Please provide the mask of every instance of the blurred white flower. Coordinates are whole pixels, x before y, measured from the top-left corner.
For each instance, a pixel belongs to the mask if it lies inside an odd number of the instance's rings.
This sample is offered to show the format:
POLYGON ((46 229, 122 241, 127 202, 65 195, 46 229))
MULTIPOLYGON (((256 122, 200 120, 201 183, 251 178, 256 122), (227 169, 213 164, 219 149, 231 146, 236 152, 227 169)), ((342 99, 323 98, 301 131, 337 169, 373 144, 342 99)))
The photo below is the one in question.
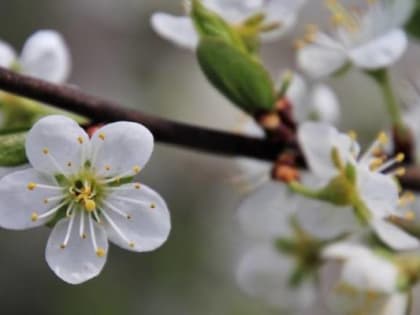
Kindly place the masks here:
POLYGON ((378 255, 363 246, 350 243, 341 242, 326 247, 323 252, 323 258, 330 260, 337 260, 343 263, 340 280, 336 288, 332 299, 330 299, 331 305, 339 314, 364 314, 387 315, 402 315, 406 314, 408 305, 408 294, 398 290, 398 285, 399 271, 398 267, 386 258, 378 255))
POLYGON ((271 181, 261 186, 242 201, 237 213, 240 225, 244 232, 256 242, 240 261, 236 271, 237 282, 241 289, 250 296, 260 299, 271 305, 286 311, 307 309, 315 300, 315 286, 314 281, 309 279, 294 287, 290 285, 290 279, 296 267, 296 262, 293 257, 286 256, 274 247, 276 238, 291 236, 290 219, 297 209, 299 199, 283 183, 271 181))
POLYGON ((31 35, 24 44, 21 54, 18 56, 12 47, 7 43, 0 40, 0 66, 8 68, 12 68, 24 74, 32 76, 56 83, 62 83, 66 81, 70 73, 71 65, 70 53, 62 37, 58 32, 51 30, 40 30, 31 35))
POLYGON ((397 61, 403 54, 407 47, 407 36, 403 28, 405 23, 411 15, 414 4, 414 0, 405 0, 391 1, 385 0, 369 1, 369 6, 366 11, 347 10, 336 0, 327 0, 327 6, 332 13, 333 22, 336 26, 334 33, 330 35, 317 30, 316 26, 309 26, 304 39, 297 41, 298 53, 298 63, 305 72, 313 77, 321 77, 333 74, 350 62, 356 66, 365 70, 375 70, 388 67, 397 61))
MULTIPOLYGON (((363 155, 360 155, 360 146, 352 136, 340 133, 332 126, 326 124, 309 122, 302 125, 298 131, 298 139, 311 171, 327 185, 336 179, 333 189, 339 184, 343 185, 343 188, 348 189, 349 199, 347 204, 353 206, 356 212, 364 221, 369 223, 380 238, 394 249, 411 249, 419 246, 419 241, 386 220, 391 216, 401 216, 398 210, 400 201, 399 188, 394 176, 401 172, 401 168, 389 173, 385 172, 391 167, 405 158, 401 153, 394 158, 387 160, 376 156, 377 153, 388 140, 385 134, 380 134, 378 138, 363 155), (354 177, 354 184, 348 173, 349 167, 354 177)), ((334 195, 335 198, 344 196, 334 195)))
MULTIPOLYGON (((306 0, 296 0, 292 1, 288 0, 203 0, 203 4, 210 9, 221 15, 224 19, 233 25, 238 25, 246 19, 256 14, 261 13, 265 15, 265 24, 270 25, 277 25, 279 26, 268 31, 263 33, 262 39, 268 41, 276 40, 294 26, 300 9, 306 0)), ((160 12, 153 14, 151 20, 151 24, 154 30, 162 37, 182 47, 189 49, 195 49, 198 43, 199 38, 192 21, 189 16, 176 16, 165 13, 160 12)))
POLYGON ((334 124, 339 122, 341 117, 339 100, 333 90, 328 85, 321 83, 317 83, 310 85, 297 73, 293 73, 292 80, 290 85, 287 91, 286 96, 291 103, 293 108, 293 113, 297 123, 302 123, 309 120, 313 120, 327 122, 334 124))
POLYGON ((150 157, 153 149, 153 136, 146 128, 139 124, 130 122, 118 122, 107 125, 97 130, 90 139, 83 129, 74 121, 63 116, 49 116, 37 122, 29 132, 26 143, 26 153, 32 168, 10 174, 0 179, 0 226, 7 229, 22 230, 36 227, 51 223, 55 223, 46 248, 46 260, 58 277, 71 284, 78 284, 97 276, 104 266, 108 250, 108 240, 123 248, 138 252, 150 251, 159 247, 167 239, 170 229, 170 216, 166 205, 160 195, 143 184, 130 183, 133 177, 138 174, 150 157))

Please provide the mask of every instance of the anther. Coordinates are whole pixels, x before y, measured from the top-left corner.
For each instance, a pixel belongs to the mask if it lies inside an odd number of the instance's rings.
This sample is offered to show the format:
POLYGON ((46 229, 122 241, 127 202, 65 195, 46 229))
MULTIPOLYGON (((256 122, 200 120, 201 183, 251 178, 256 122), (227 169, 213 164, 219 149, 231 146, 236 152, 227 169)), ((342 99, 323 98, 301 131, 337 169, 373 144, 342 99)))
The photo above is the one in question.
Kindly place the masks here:
POLYGON ((49 152, 48 148, 45 148, 41 151, 46 155, 49 153, 49 152))
POLYGON ((28 190, 29 190, 33 191, 37 186, 37 184, 33 182, 30 182, 27 186, 28 190))
POLYGON ((378 139, 378 142, 382 145, 386 145, 388 143, 389 139, 385 132, 381 132, 378 136, 377 141, 378 139))
POLYGON ((43 204, 48 204, 49 201, 48 198, 45 198, 43 202, 45 203, 43 204))
POLYGON ((397 169, 392 173, 396 176, 400 177, 405 175, 406 173, 406 169, 403 167, 397 169))
POLYGON ((134 242, 130 242, 129 245, 130 248, 134 248, 135 247, 135 243, 134 242))
POLYGON ((414 221, 416 219, 416 215, 415 212, 411 211, 407 211, 404 215, 404 218, 409 221, 414 221))
POLYGON ((155 203, 151 203, 150 206, 151 209, 155 209, 156 208, 156 204, 155 203))
POLYGON ((96 210, 96 205, 95 201, 94 201, 90 199, 85 199, 84 202, 84 206, 87 212, 90 213, 96 210))
POLYGON ((104 167, 106 171, 110 171, 111 170, 111 166, 109 165, 105 165, 104 167))
POLYGON ((352 139, 350 140, 356 141, 358 136, 357 137, 357 133, 353 130, 349 130, 351 131, 348 131, 347 135, 348 133, 348 136, 352 139))
POLYGON ((80 137, 77 137, 78 142, 81 144, 85 143, 84 142, 84 140, 82 136, 78 136, 80 137))
POLYGON ((72 165, 72 162, 68 162, 67 165, 69 167, 73 166, 72 165))
POLYGON ((60 249, 65 249, 66 247, 66 245, 65 244, 61 244, 60 247, 60 249))
POLYGON ((87 236, 84 232, 81 236, 82 239, 86 239, 87 237, 87 236))
POLYGON ((141 169, 141 167, 139 166, 134 166, 133 168, 133 172, 136 174, 140 173, 141 169))
POLYGON ((404 153, 400 153, 395 157, 395 161, 399 163, 403 162, 405 158, 405 157, 404 153))
POLYGON ((96 250, 96 255, 99 257, 104 257, 106 253, 105 249, 100 247, 96 250))
POLYGON ((34 223, 35 222, 37 221, 39 216, 37 212, 33 212, 31 215, 31 219, 34 223))
POLYGON ((105 139, 105 134, 103 133, 99 133, 98 136, 103 142, 105 139))
POLYGON ((134 184, 134 188, 138 190, 141 189, 141 185, 139 183, 135 183, 137 184, 134 184))

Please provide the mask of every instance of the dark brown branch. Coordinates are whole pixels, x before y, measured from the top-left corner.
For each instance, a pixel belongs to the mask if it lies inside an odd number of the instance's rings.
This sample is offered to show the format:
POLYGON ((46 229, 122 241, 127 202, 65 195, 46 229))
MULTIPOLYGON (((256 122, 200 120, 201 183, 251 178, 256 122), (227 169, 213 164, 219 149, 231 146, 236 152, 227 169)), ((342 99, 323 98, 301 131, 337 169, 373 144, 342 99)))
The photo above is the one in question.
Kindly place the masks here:
POLYGON ((45 81, 18 74, 0 67, 0 89, 17 95, 22 96, 82 115, 91 119, 96 122, 108 122, 125 120, 139 122, 146 126, 153 134, 156 141, 186 147, 192 149, 225 155, 245 156, 265 160, 274 160, 284 148, 283 144, 260 139, 228 133, 166 120, 134 110, 128 109, 117 103, 90 95, 74 87, 52 84, 45 81))
MULTIPOLYGON (((244 156, 264 160, 275 160, 287 147, 281 143, 228 133, 171 121, 152 116, 138 111, 125 108, 120 104, 93 96, 73 87, 52 84, 45 81, 21 75, 0 67, 0 89, 17 95, 22 96, 88 117, 96 122, 109 122, 123 120, 133 121, 141 123, 151 130, 157 141, 212 153, 231 156, 244 156)), ((400 180, 405 188, 420 191, 420 168, 409 168, 406 175, 400 180)))

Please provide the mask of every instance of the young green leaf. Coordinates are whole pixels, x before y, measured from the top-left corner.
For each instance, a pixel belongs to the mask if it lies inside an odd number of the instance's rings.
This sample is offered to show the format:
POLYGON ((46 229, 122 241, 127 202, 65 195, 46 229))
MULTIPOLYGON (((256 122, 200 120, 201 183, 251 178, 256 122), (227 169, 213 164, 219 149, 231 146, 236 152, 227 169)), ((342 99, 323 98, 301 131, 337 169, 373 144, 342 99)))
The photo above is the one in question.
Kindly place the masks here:
POLYGON ((220 39, 209 37, 205 37, 201 41, 197 50, 197 55, 200 66, 210 82, 223 94, 234 103, 242 109, 251 114, 261 111, 269 111, 273 109, 276 100, 274 85, 270 76, 261 64, 251 57, 220 39))
POLYGON ((0 166, 17 166, 23 164, 27 162, 25 151, 25 142, 26 132, 19 132, 15 133, 5 134, 0 135, 0 166))

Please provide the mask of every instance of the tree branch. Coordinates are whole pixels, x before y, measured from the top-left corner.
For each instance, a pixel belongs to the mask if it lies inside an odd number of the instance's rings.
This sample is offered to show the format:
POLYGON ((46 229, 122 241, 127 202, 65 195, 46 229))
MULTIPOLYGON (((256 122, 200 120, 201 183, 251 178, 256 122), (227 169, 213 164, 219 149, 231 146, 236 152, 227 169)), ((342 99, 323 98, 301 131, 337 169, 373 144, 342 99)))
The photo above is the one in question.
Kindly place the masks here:
MULTIPOLYGON (((138 122, 146 126, 153 134, 156 140, 160 142, 185 147, 196 150, 230 156, 241 156, 272 161, 276 159, 278 155, 288 148, 284 143, 265 140, 199 127, 163 119, 134 110, 124 108, 121 104, 90 95, 74 87, 53 84, 45 81, 22 75, 0 67, 0 89, 10 93, 25 97, 88 117, 95 122, 110 122, 124 120, 138 122)), ((420 191, 420 169, 413 167, 407 169, 407 174, 401 178, 401 183, 405 188, 420 191)))
POLYGON ((88 94, 74 87, 53 84, 45 81, 22 75, 0 67, 0 89, 17 95, 22 96, 87 117, 96 122, 111 122, 124 120, 138 122, 146 126, 153 134, 156 141, 186 147, 192 149, 230 156, 245 156, 265 160, 274 160, 285 147, 282 143, 275 143, 271 141, 233 134, 166 120, 134 110, 126 108, 116 102, 102 99, 88 94))

